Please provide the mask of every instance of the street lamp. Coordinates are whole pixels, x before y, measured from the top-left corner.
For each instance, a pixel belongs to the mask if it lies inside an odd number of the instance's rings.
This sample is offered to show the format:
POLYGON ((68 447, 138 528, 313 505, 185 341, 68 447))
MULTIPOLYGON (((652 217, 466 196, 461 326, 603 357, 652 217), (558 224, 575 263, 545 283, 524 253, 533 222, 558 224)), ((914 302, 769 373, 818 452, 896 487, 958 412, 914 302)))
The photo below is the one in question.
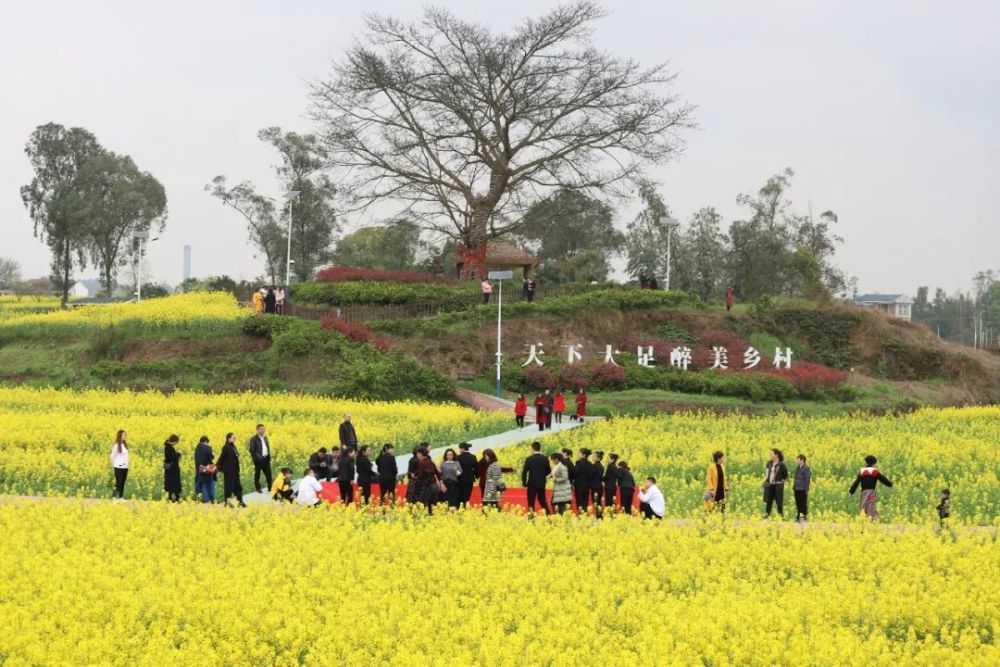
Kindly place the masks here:
POLYGON ((290 256, 291 248, 292 222, 292 202, 300 196, 300 191, 291 190, 283 194, 283 200, 287 203, 288 207, 287 247, 286 262, 286 273, 285 288, 290 294, 290 270, 292 261, 290 256))
POLYGON ((659 217, 659 223, 667 228, 667 256, 665 289, 669 291, 671 280, 671 239, 673 230, 681 225, 678 220, 668 216, 659 217))
POLYGON ((137 283, 136 298, 137 302, 141 302, 142 270, 142 257, 143 259, 146 244, 157 241, 160 237, 149 238, 149 230, 141 230, 133 233, 132 237, 138 244, 137 271, 137 283))

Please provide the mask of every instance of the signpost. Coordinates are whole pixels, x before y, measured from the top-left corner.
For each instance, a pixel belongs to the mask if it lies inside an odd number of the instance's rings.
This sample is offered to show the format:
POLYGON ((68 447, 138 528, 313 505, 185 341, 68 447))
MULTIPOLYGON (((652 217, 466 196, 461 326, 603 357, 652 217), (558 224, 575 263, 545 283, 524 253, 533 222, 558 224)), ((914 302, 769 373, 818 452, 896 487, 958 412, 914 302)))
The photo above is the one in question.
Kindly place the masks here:
POLYGON ((488 280, 496 280, 498 284, 498 296, 497 300, 498 308, 497 333, 496 372, 496 382, 495 391, 497 399, 501 397, 501 376, 502 354, 501 344, 502 334, 502 285, 504 280, 511 280, 513 277, 513 270, 507 270, 503 271, 490 271, 487 276, 488 280))

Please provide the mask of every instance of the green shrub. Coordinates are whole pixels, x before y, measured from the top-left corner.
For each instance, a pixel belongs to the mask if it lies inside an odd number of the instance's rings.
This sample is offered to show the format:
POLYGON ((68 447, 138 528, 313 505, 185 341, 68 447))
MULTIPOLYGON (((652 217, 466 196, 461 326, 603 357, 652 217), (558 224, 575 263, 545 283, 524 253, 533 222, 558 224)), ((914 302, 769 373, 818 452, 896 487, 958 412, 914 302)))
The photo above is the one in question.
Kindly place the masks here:
POLYGON ((419 302, 440 302, 442 307, 453 306, 465 308, 473 305, 479 290, 478 283, 471 282, 457 285, 428 283, 430 284, 372 281, 347 281, 345 282, 313 282, 296 285, 293 294, 293 299, 301 303, 340 306, 359 304, 377 305, 404 304, 419 302))

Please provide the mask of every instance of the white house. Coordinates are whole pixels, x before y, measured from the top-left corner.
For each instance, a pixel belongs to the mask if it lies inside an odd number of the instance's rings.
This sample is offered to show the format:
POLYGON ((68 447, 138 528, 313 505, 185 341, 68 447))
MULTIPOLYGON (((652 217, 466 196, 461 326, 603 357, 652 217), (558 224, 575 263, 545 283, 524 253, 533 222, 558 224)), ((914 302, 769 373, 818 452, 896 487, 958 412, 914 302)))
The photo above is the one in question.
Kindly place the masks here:
MULTIPOLYGON (((69 291, 69 297, 77 299, 86 299, 104 295, 104 289, 100 280, 96 279, 83 279, 75 282, 71 287, 69 291)), ((114 288, 112 296, 117 298, 130 296, 130 291, 128 287, 120 284, 114 288)))
POLYGON ((855 305, 866 308, 874 308, 882 311, 893 317, 907 321, 911 321, 913 299, 905 295, 895 294, 866 294, 853 297, 855 305))

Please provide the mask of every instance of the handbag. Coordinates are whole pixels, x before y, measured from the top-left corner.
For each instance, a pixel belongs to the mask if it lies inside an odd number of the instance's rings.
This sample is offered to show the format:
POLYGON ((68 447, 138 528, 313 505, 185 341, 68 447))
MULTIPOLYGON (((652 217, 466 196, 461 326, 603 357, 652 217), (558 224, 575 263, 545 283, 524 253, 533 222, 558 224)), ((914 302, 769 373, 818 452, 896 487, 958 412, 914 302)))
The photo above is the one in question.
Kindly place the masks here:
POLYGON ((502 493, 508 489, 503 481, 498 481, 496 484, 496 490, 498 493, 502 493))

